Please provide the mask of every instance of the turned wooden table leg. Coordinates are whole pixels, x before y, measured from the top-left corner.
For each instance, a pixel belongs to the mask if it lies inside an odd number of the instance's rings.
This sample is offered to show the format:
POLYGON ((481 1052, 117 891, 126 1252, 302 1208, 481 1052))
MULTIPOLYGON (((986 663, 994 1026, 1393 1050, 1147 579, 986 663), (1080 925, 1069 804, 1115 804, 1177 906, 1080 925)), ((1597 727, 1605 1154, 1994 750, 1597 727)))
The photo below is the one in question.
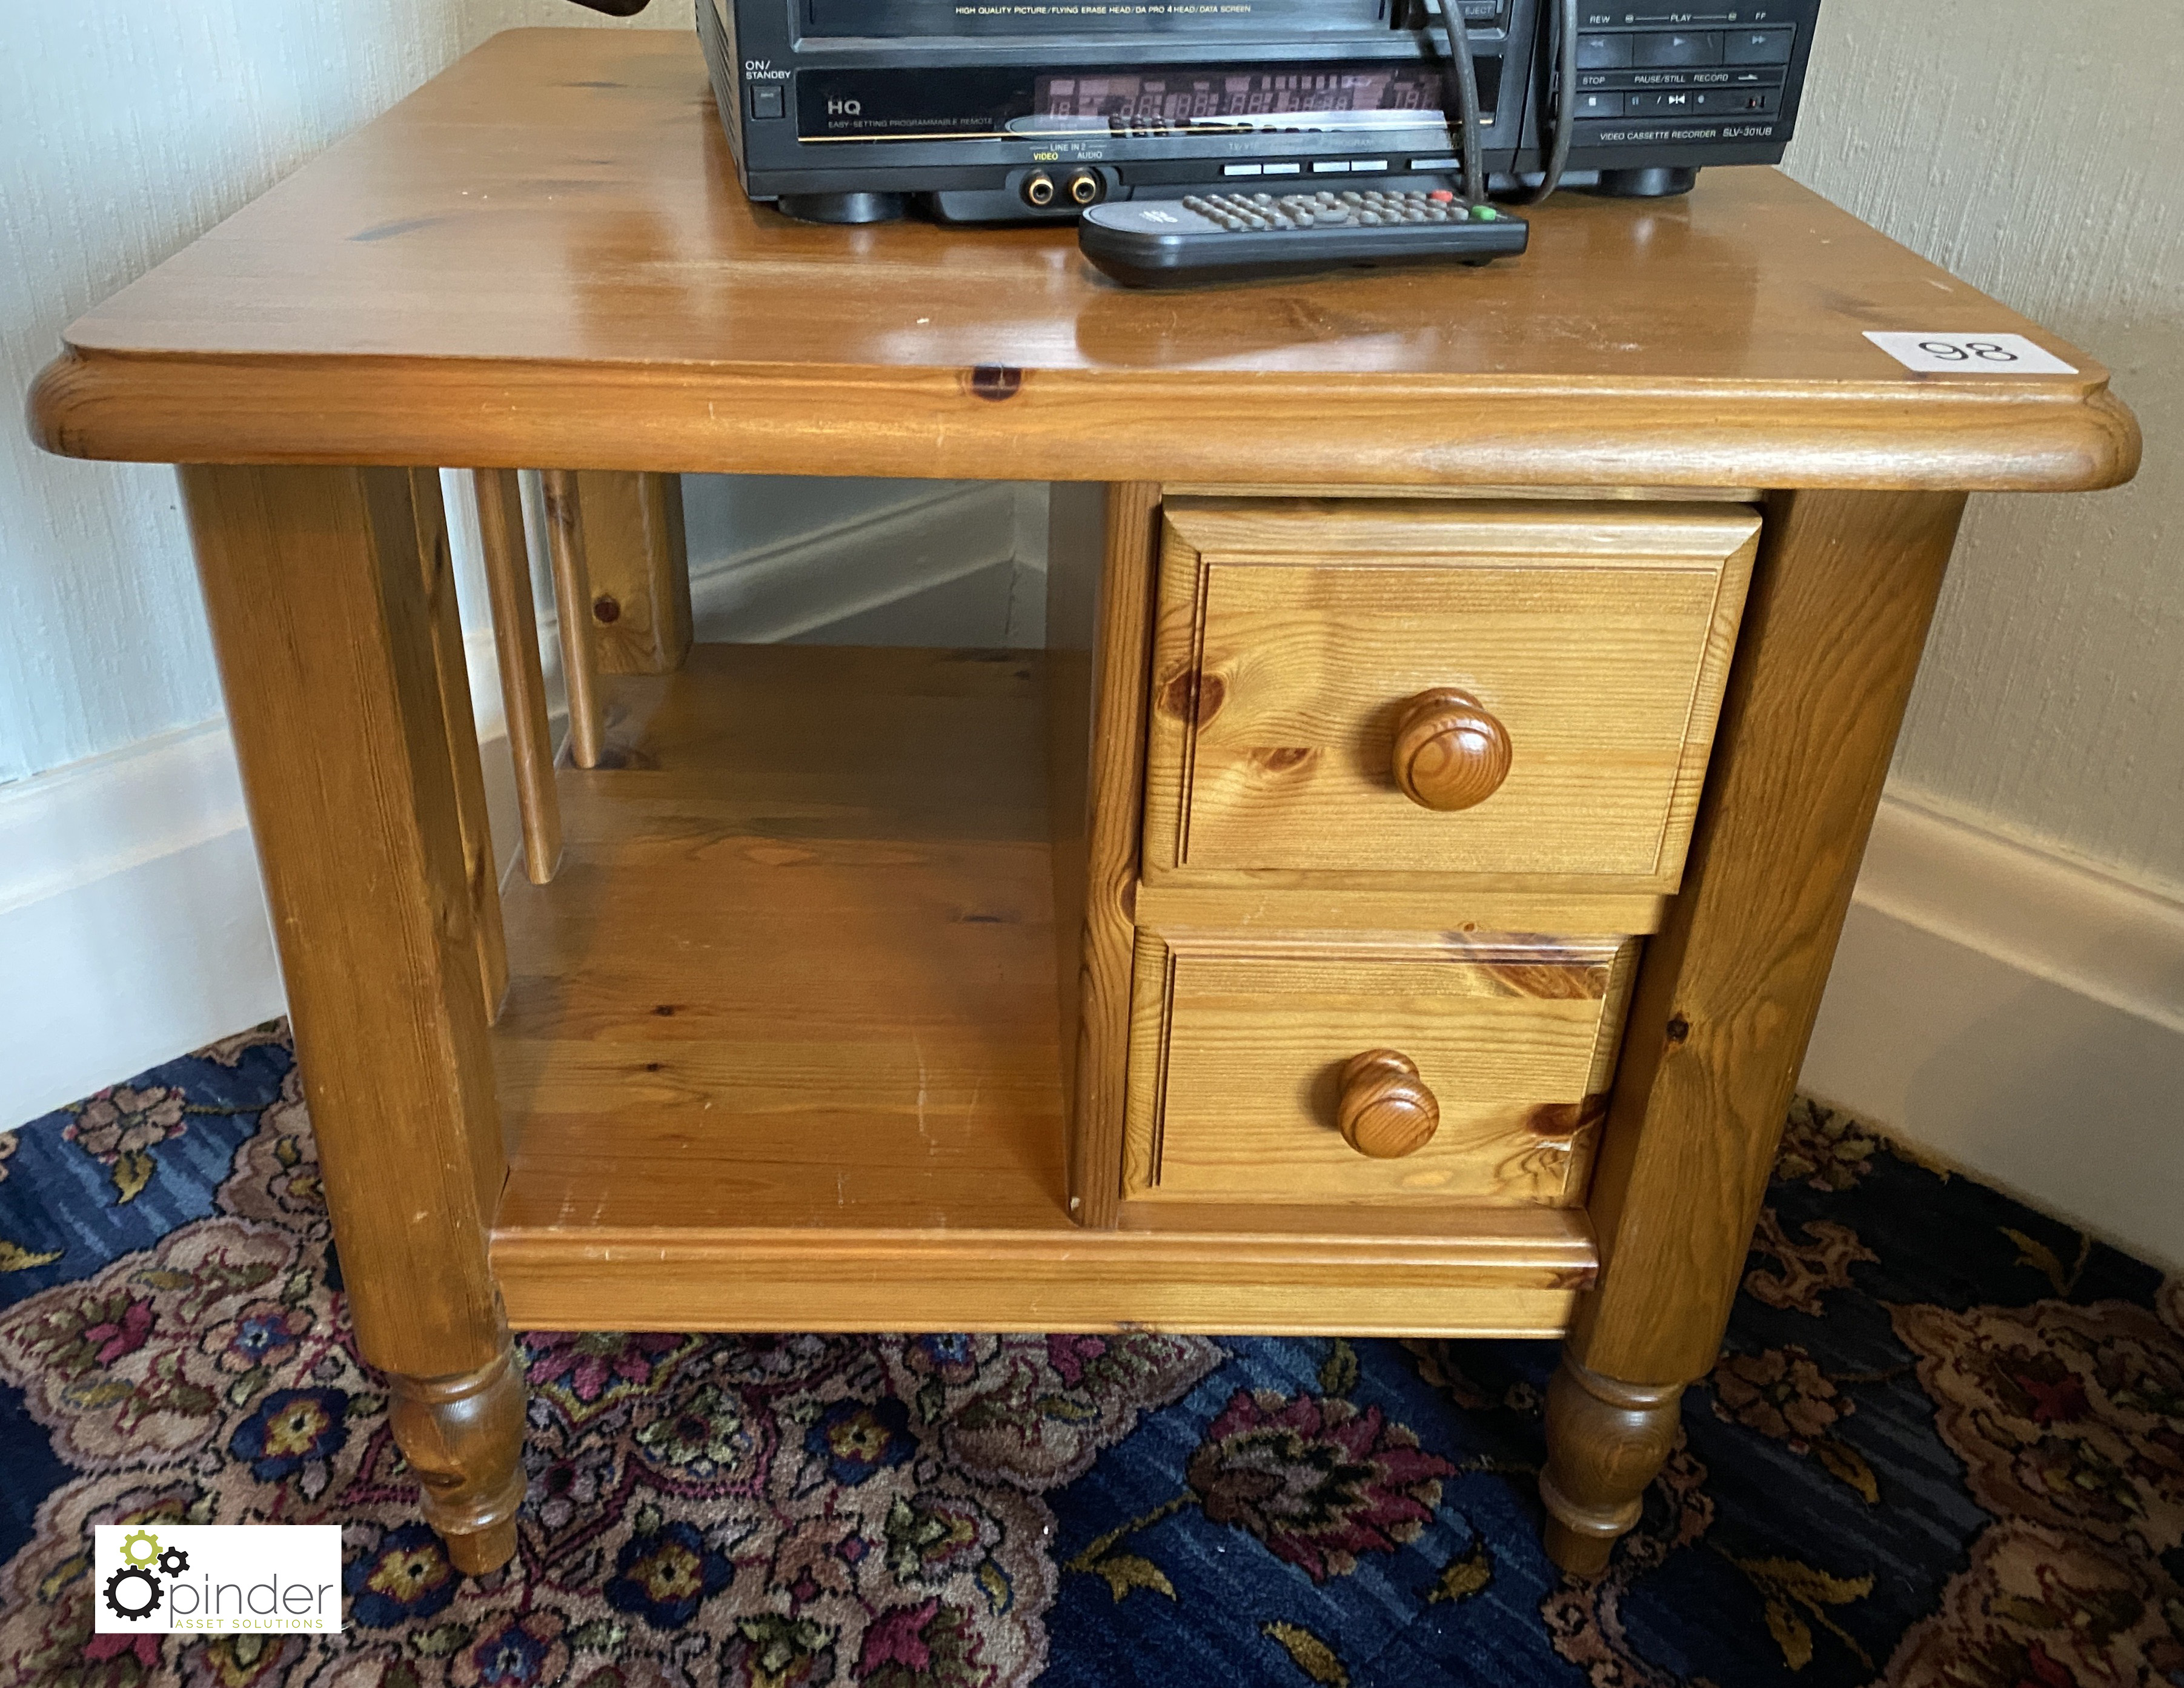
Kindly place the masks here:
POLYGON ((1603 1258, 1598 1288, 1583 1298, 1548 1404, 1549 1462, 1541 1479, 1549 1552, 1565 1569, 1586 1574, 1605 1568, 1614 1539, 1636 1523, 1642 1494, 1673 1450, 1682 1386, 1707 1376, 1716 1360, 1790 1102, 1965 500, 1960 493, 1820 493, 1785 494, 1771 501, 1683 888, 1642 963, 1589 1205, 1603 1258))
POLYGON ((421 1509, 426 1518, 445 1539, 454 1565, 468 1574, 482 1574, 506 1563, 516 1550, 515 1515, 526 1486, 520 1455, 524 1429, 524 1384, 512 1345, 503 1332, 500 1353, 483 1368, 446 1377, 427 1378, 393 1377, 389 1419, 398 1442, 420 1479, 421 1509))
POLYGON ((393 1375, 394 1435, 424 1483, 424 1508, 465 1571, 493 1569, 514 1552, 524 1396, 487 1258, 488 1230, 505 1173, 493 1089, 476 922, 412 482, 401 469, 186 467, 181 476, 285 978, 301 1072, 358 1342, 366 1360, 393 1375))
POLYGON ((1644 1493, 1672 1451, 1679 1424, 1683 1386, 1623 1384, 1565 1359, 1551 1383, 1546 1402, 1546 1426, 1553 1456, 1540 1479, 1540 1494, 1548 1513, 1545 1538, 1551 1557, 1565 1569, 1591 1575, 1606 1568, 1614 1541, 1638 1523, 1644 1493))

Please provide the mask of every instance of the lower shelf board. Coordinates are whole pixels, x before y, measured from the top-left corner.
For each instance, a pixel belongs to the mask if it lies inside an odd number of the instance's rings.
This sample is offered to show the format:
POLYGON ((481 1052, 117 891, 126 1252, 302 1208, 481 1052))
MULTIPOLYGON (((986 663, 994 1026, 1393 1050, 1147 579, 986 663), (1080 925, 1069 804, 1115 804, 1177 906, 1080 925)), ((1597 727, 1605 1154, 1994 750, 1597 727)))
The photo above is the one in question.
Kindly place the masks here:
POLYGON ((1042 668, 1037 655, 699 646, 679 675, 606 677, 607 755, 599 770, 560 772, 566 855, 552 885, 511 884, 504 904, 512 983, 493 1041, 509 1167, 492 1252, 512 1321, 527 1329, 1105 1330, 1142 1327, 1221 1333, 1559 1334, 1597 1261, 1582 1212, 1512 1207, 1427 1215, 1284 1209, 1275 1234, 1263 1212, 1188 1208, 1127 1215, 1117 1232, 1085 1232, 1067 1213, 1042 668))
POLYGON ((911 1232, 827 1230, 608 1231, 583 1227, 504 1229, 495 1236, 493 1263, 518 1328, 766 1331, 1107 1331, 1139 1329, 1221 1334, 1558 1335, 1568 1327, 1577 1294, 1591 1282, 1597 1256, 1582 1212, 1527 1209, 1496 1229, 1496 1215, 1482 1215, 1481 1234, 1454 1237, 1258 1235, 1217 1230, 1084 1232, 1061 1217, 1043 1229, 979 1229, 967 1212, 961 1227, 911 1232))

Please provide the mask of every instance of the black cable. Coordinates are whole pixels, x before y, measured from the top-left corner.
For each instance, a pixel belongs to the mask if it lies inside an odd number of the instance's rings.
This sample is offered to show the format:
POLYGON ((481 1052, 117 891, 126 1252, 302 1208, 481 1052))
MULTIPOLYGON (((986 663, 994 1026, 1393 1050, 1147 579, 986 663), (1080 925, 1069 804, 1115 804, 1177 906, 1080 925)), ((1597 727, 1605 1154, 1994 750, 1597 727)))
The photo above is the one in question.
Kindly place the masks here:
POLYGON ((1448 25, 1451 47, 1446 63, 1446 76, 1457 103, 1459 114, 1461 163, 1466 198, 1474 203, 1485 203, 1488 198, 1481 135, 1481 108, 1468 25, 1462 15, 1463 0, 1441 0, 1442 11, 1448 25))
POLYGON ((1578 0, 1546 0, 1558 6, 1558 14, 1543 8, 1542 19, 1557 18, 1558 24, 1556 58, 1557 86, 1554 91, 1553 132, 1540 185, 1521 202, 1531 205, 1543 202, 1557 191, 1566 168, 1573 139, 1577 98, 1578 0))

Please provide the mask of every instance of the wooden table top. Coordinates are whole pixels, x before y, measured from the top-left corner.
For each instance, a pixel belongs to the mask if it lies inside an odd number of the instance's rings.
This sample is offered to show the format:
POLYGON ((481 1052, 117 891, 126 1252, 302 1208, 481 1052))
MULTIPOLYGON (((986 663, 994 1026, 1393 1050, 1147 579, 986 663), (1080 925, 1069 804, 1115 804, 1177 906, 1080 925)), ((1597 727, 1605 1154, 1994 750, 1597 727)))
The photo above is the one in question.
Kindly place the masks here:
POLYGON ((1646 203, 1566 193, 1535 211, 1530 253, 1485 270, 1438 267, 1156 294, 1117 287, 1084 264, 1070 229, 946 229, 916 221, 860 228, 801 226, 744 200, 716 117, 697 42, 677 32, 529 30, 502 35, 75 323, 31 397, 31 426, 49 449, 81 456, 162 461, 315 462, 1208 482, 2088 488, 2128 480, 2138 460, 2137 427, 2093 360, 1770 170, 1709 170, 1689 198, 1646 203), (1912 374, 1863 337, 1864 330, 2025 333, 2081 371, 2070 376, 1944 377, 1912 374))

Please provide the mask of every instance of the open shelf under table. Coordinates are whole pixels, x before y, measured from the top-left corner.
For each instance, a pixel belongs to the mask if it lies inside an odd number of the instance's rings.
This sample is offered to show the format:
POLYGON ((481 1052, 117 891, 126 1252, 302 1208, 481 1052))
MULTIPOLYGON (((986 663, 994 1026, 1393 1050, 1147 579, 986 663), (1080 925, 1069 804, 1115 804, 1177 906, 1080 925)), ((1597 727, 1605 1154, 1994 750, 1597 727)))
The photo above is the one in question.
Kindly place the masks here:
POLYGON ((680 674, 608 679, 608 752, 599 770, 560 773, 566 855, 551 885, 511 884, 504 905, 512 984, 493 1041, 510 1168, 492 1244, 495 1271, 518 1326, 590 1329, 1103 1329, 1554 1334, 1597 1262, 1582 1212, 1513 1208, 1425 1214, 1347 1207, 1173 1210, 1088 1232, 1068 1217, 1048 777, 1046 664, 1039 654, 700 645, 680 674))

